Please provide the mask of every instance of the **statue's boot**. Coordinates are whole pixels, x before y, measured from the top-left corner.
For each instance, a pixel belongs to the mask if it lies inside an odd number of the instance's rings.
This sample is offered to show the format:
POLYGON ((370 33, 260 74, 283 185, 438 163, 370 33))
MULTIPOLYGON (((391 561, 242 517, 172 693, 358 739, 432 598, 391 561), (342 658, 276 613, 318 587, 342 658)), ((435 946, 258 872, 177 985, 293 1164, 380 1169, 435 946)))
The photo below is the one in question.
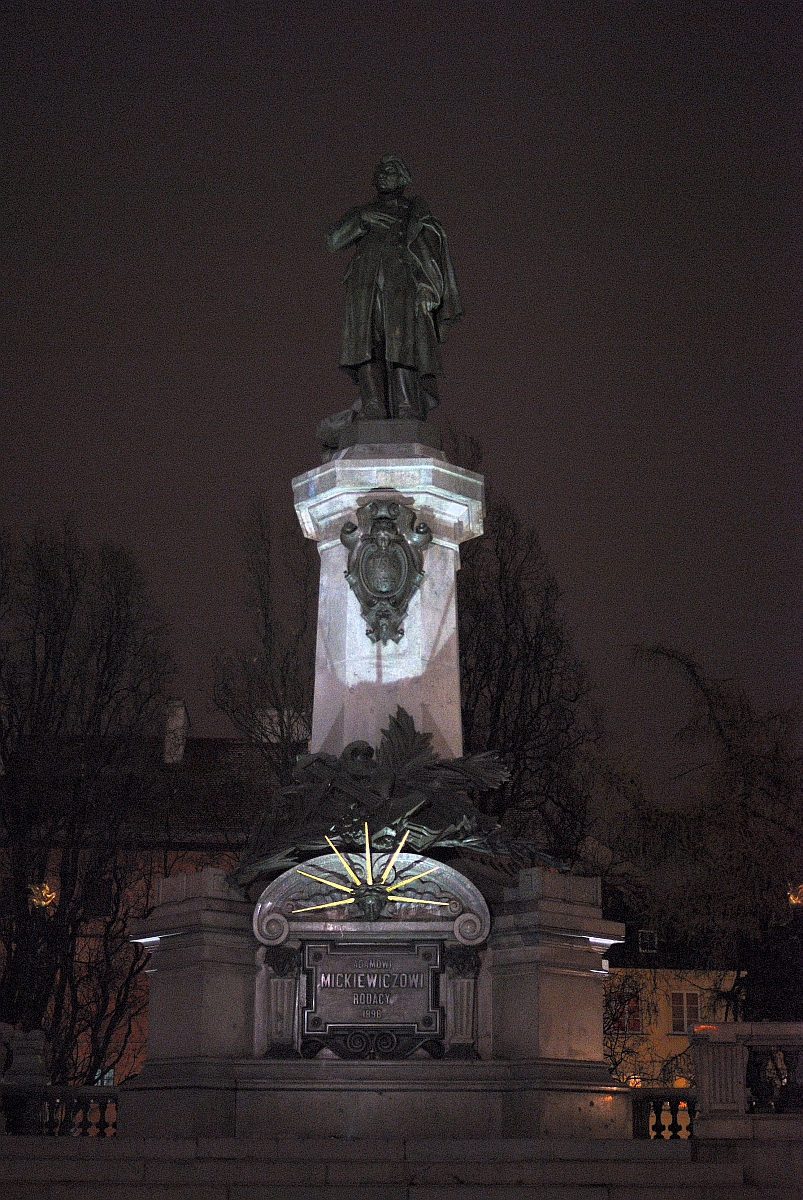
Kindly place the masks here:
POLYGON ((394 364, 389 367, 388 373, 389 381, 389 406, 391 414, 398 419, 423 420, 425 415, 422 411, 418 373, 415 369, 394 364))
POLYGON ((385 399, 386 383, 386 376, 384 364, 379 360, 373 360, 359 366, 357 370, 357 378, 361 408, 358 414, 358 419, 365 420, 376 420, 387 419, 388 415, 385 399))

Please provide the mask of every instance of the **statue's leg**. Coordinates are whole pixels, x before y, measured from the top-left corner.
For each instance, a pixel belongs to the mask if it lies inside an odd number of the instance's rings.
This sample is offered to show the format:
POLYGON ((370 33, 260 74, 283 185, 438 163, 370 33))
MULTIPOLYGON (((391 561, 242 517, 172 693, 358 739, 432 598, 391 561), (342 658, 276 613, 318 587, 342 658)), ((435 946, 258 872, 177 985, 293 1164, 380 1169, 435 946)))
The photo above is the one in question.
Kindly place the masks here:
POLYGON ((377 288, 373 299, 371 315, 371 329, 372 357, 370 361, 361 365, 357 371, 357 377, 361 407, 358 417, 363 420, 385 419, 392 415, 388 401, 388 368, 384 360, 384 318, 383 297, 381 288, 377 288))
POLYGON ((361 408, 357 419, 368 420, 386 419, 387 415, 385 401, 386 381, 385 364, 379 360, 373 360, 361 365, 357 370, 357 378, 361 408))
POLYGON ((422 411, 418 373, 415 369, 394 364, 388 364, 388 376, 389 408, 391 416, 398 419, 410 419, 421 420, 426 415, 422 411))
POLYGON ((422 415, 422 419, 426 419, 427 411, 439 406, 439 400, 437 382, 437 377, 433 374, 419 376, 419 384, 422 415))

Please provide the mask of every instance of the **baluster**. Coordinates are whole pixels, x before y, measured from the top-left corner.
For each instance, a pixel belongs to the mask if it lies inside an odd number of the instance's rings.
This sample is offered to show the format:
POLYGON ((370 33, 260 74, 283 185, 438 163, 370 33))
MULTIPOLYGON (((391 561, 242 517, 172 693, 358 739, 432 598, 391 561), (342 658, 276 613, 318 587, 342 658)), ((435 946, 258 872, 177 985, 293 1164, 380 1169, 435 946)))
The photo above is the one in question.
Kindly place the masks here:
POLYGON ((681 1127, 678 1120, 678 1116, 680 1103, 680 1099, 670 1097, 668 1103, 671 1120, 668 1126, 670 1140, 679 1140, 681 1127))
POLYGON ((655 1119, 652 1126, 654 1139, 659 1140, 663 1140, 665 1127, 662 1119, 664 1099, 656 1099, 652 1101, 652 1107, 655 1119))
POLYGON ((71 1136, 72 1128, 72 1116, 73 1108, 72 1101, 68 1091, 66 1095, 62 1093, 53 1104, 54 1114, 54 1123, 51 1131, 55 1136, 66 1137, 71 1136))
POLYGON ((98 1108, 97 1133, 98 1138, 107 1136, 106 1131, 109 1125, 106 1119, 107 1110, 110 1102, 108 1098, 96 1101, 98 1108))
POLYGON ((51 1136, 58 1134, 60 1125, 60 1111, 62 1106, 62 1102, 58 1096, 48 1096, 43 1102, 44 1114, 43 1125, 45 1134, 51 1136))
POLYGON ((751 1111, 759 1113, 770 1113, 774 1111, 773 1103, 775 1090, 770 1067, 772 1056, 772 1047, 762 1046, 750 1046, 746 1072, 747 1087, 752 1096, 751 1111))
POLYGON ((781 1087, 776 1104, 776 1111, 780 1113, 787 1112, 800 1112, 803 1108, 803 1073, 800 1068, 801 1046, 793 1045, 782 1045, 780 1048, 784 1063, 785 1084, 781 1087))
POLYGON ((77 1136, 85 1137, 90 1136, 91 1126, 91 1115, 90 1113, 92 1101, 88 1099, 80 1100, 76 1099, 76 1109, 81 1115, 78 1127, 77 1136))
POLYGON ((686 1103, 687 1103, 688 1117, 688 1137, 692 1138, 694 1135, 693 1129, 694 1125, 694 1121, 698 1110, 696 1100, 692 1097, 688 1097, 686 1103))

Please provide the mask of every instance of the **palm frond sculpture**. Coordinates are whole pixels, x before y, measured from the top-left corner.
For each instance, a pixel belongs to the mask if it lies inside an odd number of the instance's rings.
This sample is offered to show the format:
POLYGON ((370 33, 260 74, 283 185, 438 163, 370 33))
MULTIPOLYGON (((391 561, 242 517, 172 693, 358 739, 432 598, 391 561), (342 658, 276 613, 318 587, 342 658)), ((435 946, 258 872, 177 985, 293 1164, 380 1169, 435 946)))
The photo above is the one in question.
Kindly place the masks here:
POLYGON ((300 756, 294 772, 294 783, 274 796, 274 804, 257 820, 231 881, 241 888, 276 876, 286 869, 329 850, 329 840, 343 850, 358 850, 363 843, 365 822, 369 822, 371 847, 379 851, 391 850, 406 833, 408 850, 420 853, 459 848, 494 857, 505 856, 523 863, 538 861, 559 865, 538 852, 533 844, 510 838, 501 826, 471 803, 468 793, 499 788, 510 774, 496 756, 488 753, 443 760, 431 748, 431 734, 417 731, 410 715, 400 706, 390 719, 376 752, 367 742, 351 742, 339 757, 324 753, 300 756))

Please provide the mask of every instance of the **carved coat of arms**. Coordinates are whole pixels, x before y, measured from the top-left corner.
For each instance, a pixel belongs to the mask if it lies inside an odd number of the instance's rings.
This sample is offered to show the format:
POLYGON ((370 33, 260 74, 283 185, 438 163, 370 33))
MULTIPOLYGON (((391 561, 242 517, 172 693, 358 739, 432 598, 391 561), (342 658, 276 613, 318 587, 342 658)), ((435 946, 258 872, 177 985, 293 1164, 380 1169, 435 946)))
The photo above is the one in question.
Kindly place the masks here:
POLYGON ((424 522, 417 522, 415 511, 396 494, 379 492, 366 498, 357 508, 357 524, 349 520, 343 525, 340 536, 349 553, 346 577, 359 602, 367 627, 367 635, 373 643, 399 642, 404 632, 403 624, 410 600, 423 578, 423 551, 432 540, 432 531, 424 522))

